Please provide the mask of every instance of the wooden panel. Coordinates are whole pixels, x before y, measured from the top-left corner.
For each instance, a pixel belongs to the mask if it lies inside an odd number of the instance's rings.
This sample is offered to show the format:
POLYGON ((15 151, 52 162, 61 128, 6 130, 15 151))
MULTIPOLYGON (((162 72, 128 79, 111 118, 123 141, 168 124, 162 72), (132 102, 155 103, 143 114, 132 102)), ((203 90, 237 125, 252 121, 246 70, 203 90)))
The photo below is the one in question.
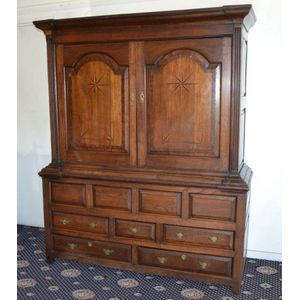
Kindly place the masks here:
POLYGON ((73 231, 88 232, 100 234, 108 234, 108 218, 94 217, 86 216, 53 212, 52 214, 53 228, 56 229, 71 230, 73 231))
POLYGON ((54 236, 54 249, 58 251, 67 252, 74 254, 84 255, 89 256, 108 259, 121 261, 125 261, 129 262, 131 259, 131 247, 128 245, 120 244, 116 243, 95 241, 76 238, 58 236, 54 236))
POLYGON ((154 249, 150 248, 146 248, 138 247, 138 263, 142 265, 154 266, 158 267, 174 269, 190 271, 192 272, 207 273, 226 276, 231 276, 231 266, 232 260, 231 258, 221 257, 207 256, 194 254, 183 252, 167 251, 154 249))
POLYGON ((54 204, 72 205, 79 206, 84 206, 85 204, 85 186, 80 184, 65 183, 51 182, 50 197, 50 202, 54 204))
POLYGON ((155 224, 149 223, 136 222, 123 220, 116 220, 116 234, 117 236, 134 238, 151 240, 155 240, 155 224))
POLYGON ((115 187, 97 186, 93 186, 93 207, 98 208, 104 208, 130 211, 131 209, 131 189, 115 187))
POLYGON ((206 218, 235 221, 235 211, 236 199, 235 197, 214 195, 190 194, 190 214, 192 218, 206 218))
POLYGON ((171 192, 160 191, 144 190, 140 190, 139 195, 139 212, 146 213, 151 213, 164 215, 168 215, 181 216, 181 193, 171 192))
POLYGON ((164 240, 167 242, 188 244, 201 246, 206 247, 212 247, 228 249, 233 249, 233 240, 234 236, 233 232, 226 231, 210 230, 197 228, 185 227, 178 226, 164 225, 164 240))

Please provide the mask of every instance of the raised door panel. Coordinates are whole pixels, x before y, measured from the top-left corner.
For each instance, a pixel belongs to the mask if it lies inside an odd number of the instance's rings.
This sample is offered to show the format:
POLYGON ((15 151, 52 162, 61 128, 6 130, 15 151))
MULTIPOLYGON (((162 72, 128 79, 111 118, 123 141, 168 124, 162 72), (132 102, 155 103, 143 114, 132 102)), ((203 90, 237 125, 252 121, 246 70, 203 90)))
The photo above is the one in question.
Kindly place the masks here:
POLYGON ((144 132, 140 137, 142 152, 139 156, 139 164, 150 167, 183 169, 212 170, 225 171, 228 167, 228 148, 230 93, 230 39, 208 39, 173 41, 145 42, 143 48, 144 58, 145 80, 146 84, 144 86, 146 98, 145 109, 139 108, 143 115, 145 123, 144 132))
POLYGON ((130 165, 130 153, 129 147, 130 143, 130 121, 129 86, 129 44, 109 44, 58 46, 58 82, 64 82, 58 88, 59 131, 61 159, 65 161, 95 163, 105 165, 130 165), (117 47, 120 52, 115 51, 117 47))

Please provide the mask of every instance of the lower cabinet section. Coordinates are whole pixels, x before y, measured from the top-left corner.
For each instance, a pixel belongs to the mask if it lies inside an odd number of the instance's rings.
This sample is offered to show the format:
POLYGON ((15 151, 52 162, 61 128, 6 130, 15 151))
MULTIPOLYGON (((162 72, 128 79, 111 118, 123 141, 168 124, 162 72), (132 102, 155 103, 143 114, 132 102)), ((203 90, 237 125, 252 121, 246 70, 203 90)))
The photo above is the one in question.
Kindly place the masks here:
POLYGON ((184 252, 168 251, 157 249, 150 248, 138 247, 138 263, 142 265, 159 267, 192 272, 208 273, 217 275, 226 276, 231 276, 231 270, 232 258, 210 256, 188 253, 184 252))
POLYGON ((120 261, 127 262, 131 262, 131 246, 122 244, 107 242, 94 241, 76 238, 67 237, 59 236, 54 236, 53 239, 54 246, 54 250, 74 254, 94 257, 99 258, 103 258, 120 261))

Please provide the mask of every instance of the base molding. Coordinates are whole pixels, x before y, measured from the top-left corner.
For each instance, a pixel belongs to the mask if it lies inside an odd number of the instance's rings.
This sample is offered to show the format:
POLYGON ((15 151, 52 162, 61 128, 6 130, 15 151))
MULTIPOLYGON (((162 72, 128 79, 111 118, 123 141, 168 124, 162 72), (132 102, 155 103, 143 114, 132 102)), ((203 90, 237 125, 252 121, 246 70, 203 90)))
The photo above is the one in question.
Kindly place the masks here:
POLYGON ((272 252, 263 251, 255 250, 247 250, 247 258, 265 259, 267 260, 278 261, 282 261, 282 253, 272 252))

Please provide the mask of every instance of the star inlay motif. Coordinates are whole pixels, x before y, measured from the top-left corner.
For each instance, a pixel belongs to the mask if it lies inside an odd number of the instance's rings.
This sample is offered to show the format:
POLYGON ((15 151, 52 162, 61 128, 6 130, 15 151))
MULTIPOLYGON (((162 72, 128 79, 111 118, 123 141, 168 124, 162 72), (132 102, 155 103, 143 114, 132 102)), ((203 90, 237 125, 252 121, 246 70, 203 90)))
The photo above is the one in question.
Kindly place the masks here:
POLYGON ((103 75, 99 78, 95 77, 97 76, 95 75, 90 79, 90 83, 88 84, 93 92, 97 93, 98 91, 102 93, 104 95, 103 89, 101 89, 105 86, 109 86, 111 84, 104 83, 102 82, 103 80, 104 75, 103 75))
POLYGON ((176 82, 170 82, 166 83, 169 85, 173 85, 176 87, 173 90, 173 92, 177 90, 178 89, 180 90, 180 94, 182 94, 182 91, 185 90, 188 92, 190 92, 190 89, 189 91, 188 86, 195 85, 199 84, 195 82, 190 82, 189 80, 193 73, 191 73, 186 77, 184 79, 184 76, 180 76, 180 79, 179 77, 175 75, 176 79, 176 82))

